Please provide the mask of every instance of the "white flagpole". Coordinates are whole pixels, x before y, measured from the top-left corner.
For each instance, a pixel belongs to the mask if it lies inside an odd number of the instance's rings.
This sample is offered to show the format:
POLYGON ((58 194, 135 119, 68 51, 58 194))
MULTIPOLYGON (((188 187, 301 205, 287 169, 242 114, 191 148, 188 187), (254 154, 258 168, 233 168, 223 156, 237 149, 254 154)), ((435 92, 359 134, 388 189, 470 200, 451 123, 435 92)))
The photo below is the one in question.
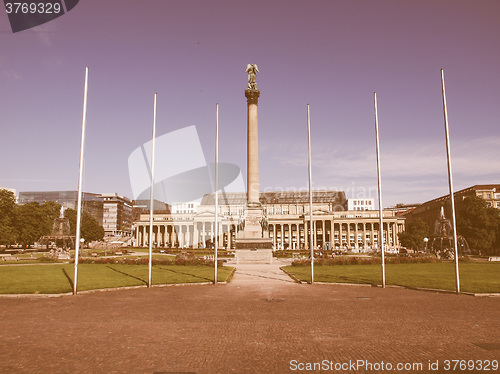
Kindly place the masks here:
POLYGON ((443 107, 444 119, 445 131, 446 143, 447 161, 448 171, 449 189, 452 212, 453 241, 454 245, 455 265, 456 287, 456 291, 459 295, 460 291, 460 279, 459 274, 458 251, 457 244, 456 223, 455 206, 453 192, 452 167, 451 160, 451 156, 449 134, 449 129, 446 97, 444 75, 444 71, 442 68, 441 71, 442 95, 443 101, 443 107))
POLYGON ((86 66, 85 73, 84 95, 83 108, 82 120, 81 143, 80 150, 79 173, 78 190, 77 213, 76 227, 75 250, 74 275, 73 290, 73 294, 76 295, 77 293, 78 267, 79 252, 81 231, 82 198, 83 172, 84 154, 85 132, 86 124, 87 104, 88 82, 88 76, 89 68, 86 66))
POLYGON ((384 244, 383 221, 383 216, 382 193, 381 177, 380 156, 379 134, 378 113, 377 96, 375 91, 374 96, 375 120, 376 144, 377 172, 378 180, 378 193, 379 215, 379 239, 378 241, 381 248, 382 274, 382 286, 384 289, 386 284, 385 269, 385 257, 384 244))
POLYGON ((219 105, 217 102, 216 107, 216 128, 215 151, 215 232, 214 245, 215 249, 214 264, 214 284, 217 284, 217 272, 218 250, 217 252, 218 246, 218 237, 219 233, 218 224, 218 164, 219 130, 219 105))
POLYGON ((310 225, 310 246, 311 268, 311 284, 315 283, 314 282, 314 252, 313 231, 314 227, 313 222, 313 214, 312 191, 312 175, 311 152, 311 144, 310 121, 310 107, 307 103, 307 117, 308 139, 308 174, 309 180, 309 195, 310 225))
POLYGON ((157 96, 157 92, 154 95, 154 106, 153 121, 152 140, 151 163, 151 176, 150 199, 150 219, 149 242, 149 254, 148 277, 148 287, 151 287, 152 283, 152 256, 153 234, 153 224, 154 202, 154 186, 155 180, 154 176, 155 172, 155 152, 156 114, 157 96))

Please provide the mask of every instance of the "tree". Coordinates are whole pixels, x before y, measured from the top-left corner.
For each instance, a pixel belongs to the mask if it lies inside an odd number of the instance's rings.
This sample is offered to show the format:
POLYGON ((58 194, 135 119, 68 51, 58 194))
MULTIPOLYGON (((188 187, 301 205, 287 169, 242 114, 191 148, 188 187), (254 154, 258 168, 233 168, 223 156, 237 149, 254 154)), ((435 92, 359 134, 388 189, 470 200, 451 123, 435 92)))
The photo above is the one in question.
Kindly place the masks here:
POLYGON ((416 250, 422 247, 424 243, 423 239, 429 236, 429 227, 421 218, 417 218, 408 222, 406 226, 406 230, 403 232, 398 234, 399 239, 402 246, 416 250))
POLYGON ((48 235, 52 232, 54 221, 60 214, 61 205, 53 201, 46 201, 41 206, 43 220, 41 223, 41 230, 43 233, 43 235, 48 235))
POLYGON ((500 244, 498 235, 500 234, 500 210, 489 207, 484 199, 476 196, 469 196, 462 200, 456 200, 457 232, 465 238, 470 248, 480 250, 492 250, 496 245, 500 244))
POLYGON ((0 189, 0 244, 8 245, 8 246, 16 242, 17 238, 16 225, 16 201, 14 193, 8 190, 0 189))
MULTIPOLYGON (((104 230, 102 226, 87 212, 83 211, 82 213, 81 234, 81 238, 84 238, 86 242, 102 240, 104 236, 104 230)), ((76 235, 76 220, 77 212, 72 209, 66 209, 65 212, 65 217, 69 218, 71 235, 76 235)))
POLYGON ((51 201, 41 204, 37 202, 33 202, 18 206, 17 211, 17 225, 18 241, 24 245, 30 245, 45 235, 49 235, 52 230, 54 220, 59 214, 60 205, 54 202, 51 201))

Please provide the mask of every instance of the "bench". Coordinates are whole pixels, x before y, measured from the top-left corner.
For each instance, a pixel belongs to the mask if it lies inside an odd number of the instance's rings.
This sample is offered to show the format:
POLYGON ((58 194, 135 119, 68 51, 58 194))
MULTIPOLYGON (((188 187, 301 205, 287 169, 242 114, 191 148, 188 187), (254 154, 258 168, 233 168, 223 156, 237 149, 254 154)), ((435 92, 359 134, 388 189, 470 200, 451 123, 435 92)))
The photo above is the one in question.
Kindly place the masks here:
POLYGON ((490 256, 488 260, 488 261, 493 262, 495 262, 500 261, 500 256, 490 256))

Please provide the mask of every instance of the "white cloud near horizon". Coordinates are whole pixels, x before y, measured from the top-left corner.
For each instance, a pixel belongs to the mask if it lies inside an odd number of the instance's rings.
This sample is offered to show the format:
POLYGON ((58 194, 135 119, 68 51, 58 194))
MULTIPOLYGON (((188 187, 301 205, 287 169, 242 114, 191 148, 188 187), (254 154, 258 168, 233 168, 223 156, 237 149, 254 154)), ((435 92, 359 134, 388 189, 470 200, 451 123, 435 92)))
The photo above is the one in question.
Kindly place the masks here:
POLYGON ((12 81, 14 81, 18 80, 22 78, 22 75, 17 72, 13 69, 9 69, 7 70, 3 70, 3 75, 8 79, 12 81))
POLYGON ((50 34, 56 32, 56 27, 53 23, 49 21, 49 22, 43 24, 32 28, 31 30, 34 31, 37 35, 41 43, 46 46, 52 46, 53 44, 50 34))
MULTIPOLYGON (((416 139, 389 146, 381 145, 381 169, 384 194, 387 198, 383 200, 391 204, 399 202, 421 202, 447 194, 447 168, 445 143, 437 141, 428 141, 424 143, 416 139)), ((339 145, 317 146, 312 151, 313 175, 313 185, 332 186, 357 186, 373 192, 373 186, 377 186, 375 146, 355 145, 344 143, 339 145)), ((451 149, 454 185, 455 190, 478 184, 489 183, 500 183, 500 135, 482 138, 452 140, 451 149)), ((291 170, 307 170, 307 154, 303 147, 299 148, 296 144, 282 144, 277 147, 265 148, 266 157, 272 157, 274 165, 279 165, 280 171, 274 178, 289 174, 291 170)))

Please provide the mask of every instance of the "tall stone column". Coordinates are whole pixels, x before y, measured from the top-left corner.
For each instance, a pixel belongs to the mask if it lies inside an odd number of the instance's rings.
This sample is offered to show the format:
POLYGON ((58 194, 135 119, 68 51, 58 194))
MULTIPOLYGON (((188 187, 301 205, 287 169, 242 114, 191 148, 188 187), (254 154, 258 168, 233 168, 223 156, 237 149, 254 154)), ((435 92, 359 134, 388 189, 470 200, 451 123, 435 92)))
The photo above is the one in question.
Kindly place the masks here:
POLYGON ((245 92, 245 96, 247 100, 247 200, 248 206, 260 206, 259 195, 259 168, 258 145, 258 99, 260 95, 260 90, 256 89, 247 89, 245 92))
POLYGON ((193 248, 199 248, 199 237, 198 222, 194 222, 193 229, 193 248))
POLYGON ((257 110, 260 91, 257 87, 255 80, 255 76, 259 71, 256 64, 248 64, 246 72, 248 73, 248 87, 245 91, 245 96, 247 100, 247 203, 244 222, 244 229, 238 233, 238 237, 236 240, 236 257, 237 263, 252 262, 257 262, 272 263, 272 240, 267 237, 266 233, 267 221, 260 203, 259 194, 259 185, 258 128, 258 115, 257 110))
POLYGON ((375 233, 374 226, 374 222, 370 223, 370 247, 371 249, 375 249, 374 240, 374 231, 375 233))
POLYGON ((339 240, 341 250, 343 247, 344 249, 343 242, 343 224, 341 221, 339 224, 339 240))
POLYGON ((366 223, 361 224, 363 225, 363 247, 366 252, 367 247, 366 238, 366 223))
POLYGON ((202 248, 205 248, 206 244, 206 230, 205 232, 206 224, 204 220, 202 223, 202 234, 201 236, 202 248))
POLYGON ((313 234, 314 250, 317 250, 317 232, 318 234, 317 227, 317 222, 319 221, 315 221, 313 217, 313 234))
POLYGON ((190 226, 188 225, 186 225, 185 243, 186 247, 188 247, 189 248, 191 244, 191 237, 190 226))
POLYGON ((347 226, 347 245, 349 250, 351 250, 351 225, 350 221, 348 221, 347 226))
POLYGON ((304 223, 304 227, 305 245, 305 249, 308 250, 311 248, 309 247, 313 244, 310 241, 310 221, 305 221, 304 223))
POLYGON ((326 248, 325 247, 326 237, 326 222, 325 220, 321 220, 322 228, 322 249, 326 248))
POLYGON ((358 249, 359 249, 359 236, 358 223, 356 220, 355 225, 355 248, 358 249))

